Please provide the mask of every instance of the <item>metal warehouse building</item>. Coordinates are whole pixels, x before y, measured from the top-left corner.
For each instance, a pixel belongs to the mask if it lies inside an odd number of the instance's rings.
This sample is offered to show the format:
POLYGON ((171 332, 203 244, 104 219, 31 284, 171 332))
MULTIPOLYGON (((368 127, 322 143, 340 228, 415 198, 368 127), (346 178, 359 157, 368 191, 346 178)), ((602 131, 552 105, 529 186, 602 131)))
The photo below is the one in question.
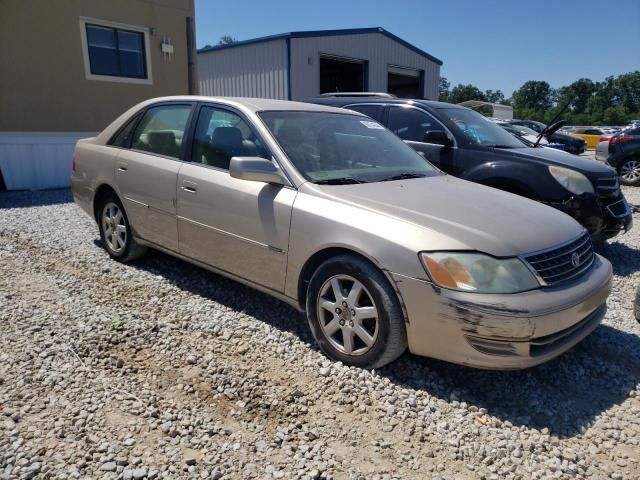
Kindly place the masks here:
POLYGON ((358 29, 293 32, 198 49, 199 90, 202 95, 221 96, 235 96, 298 100, 332 92, 387 92, 403 97, 437 99, 439 91, 440 69, 442 61, 381 28, 364 28, 358 29))

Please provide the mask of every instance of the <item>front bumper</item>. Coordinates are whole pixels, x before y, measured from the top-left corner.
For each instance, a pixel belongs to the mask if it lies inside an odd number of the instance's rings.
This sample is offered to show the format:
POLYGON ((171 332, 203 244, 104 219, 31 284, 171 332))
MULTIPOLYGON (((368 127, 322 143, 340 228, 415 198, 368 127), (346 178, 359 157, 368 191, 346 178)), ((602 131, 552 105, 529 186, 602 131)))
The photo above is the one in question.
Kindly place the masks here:
POLYGON ((606 309, 606 300, 611 289, 612 267, 606 259, 596 255, 594 266, 582 276, 564 285, 542 288, 524 293, 505 295, 459 292, 440 288, 429 282, 397 274, 392 274, 405 306, 408 319, 407 327, 409 350, 413 353, 473 367, 491 369, 523 369, 543 363, 561 354, 579 342, 596 328, 604 316, 606 309))
POLYGON ((547 204, 566 213, 574 218, 586 228, 594 241, 601 241, 614 237, 623 231, 628 231, 632 226, 632 212, 625 198, 619 190, 604 191, 597 194, 585 194, 574 196, 563 202, 559 203, 551 202, 547 204))

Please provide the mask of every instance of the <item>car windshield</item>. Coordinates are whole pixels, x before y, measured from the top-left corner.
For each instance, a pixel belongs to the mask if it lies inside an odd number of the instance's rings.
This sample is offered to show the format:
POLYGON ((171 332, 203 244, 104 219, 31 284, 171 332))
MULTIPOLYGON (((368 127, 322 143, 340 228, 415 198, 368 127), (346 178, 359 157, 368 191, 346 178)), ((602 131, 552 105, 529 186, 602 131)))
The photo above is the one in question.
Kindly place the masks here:
POLYGON ((316 183, 335 184, 364 183, 435 176, 442 173, 392 133, 377 122, 367 117, 348 114, 320 112, 266 111, 258 113, 261 118, 297 169, 306 179, 316 183))
POLYGON ((449 120, 449 125, 463 138, 470 144, 483 146, 505 148, 524 148, 525 144, 508 132, 490 120, 478 113, 472 110, 464 108, 445 108, 438 111, 449 120))

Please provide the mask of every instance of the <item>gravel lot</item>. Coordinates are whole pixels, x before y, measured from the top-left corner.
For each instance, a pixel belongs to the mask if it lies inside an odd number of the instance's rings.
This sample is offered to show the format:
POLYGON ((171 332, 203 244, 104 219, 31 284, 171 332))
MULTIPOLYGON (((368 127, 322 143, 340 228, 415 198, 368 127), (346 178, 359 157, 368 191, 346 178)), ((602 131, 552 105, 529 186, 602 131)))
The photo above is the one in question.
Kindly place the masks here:
MULTIPOLYGON (((337 479, 444 478, 638 478, 640 474, 640 325, 632 316, 633 292, 640 279, 640 218, 635 229, 609 244, 604 253, 615 265, 615 283, 604 325, 569 353, 549 363, 524 372, 491 372, 474 370, 405 354, 399 361, 376 372, 364 371, 329 362, 313 345, 303 316, 279 301, 157 252, 127 266, 111 261, 99 245, 97 226, 71 202, 69 191, 0 194, 0 420, 0 479, 29 478, 286 478, 337 479)), ((640 190, 626 190, 627 199, 640 205, 640 190)))

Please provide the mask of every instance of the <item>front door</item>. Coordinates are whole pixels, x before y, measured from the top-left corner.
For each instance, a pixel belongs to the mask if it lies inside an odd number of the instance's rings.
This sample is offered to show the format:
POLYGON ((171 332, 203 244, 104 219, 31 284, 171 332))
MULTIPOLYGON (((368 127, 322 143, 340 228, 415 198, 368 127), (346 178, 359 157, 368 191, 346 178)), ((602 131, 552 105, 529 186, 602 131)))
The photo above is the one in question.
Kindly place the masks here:
POLYGON ((429 114, 415 107, 406 105, 389 106, 386 121, 386 127, 398 136, 432 163, 445 172, 450 174, 454 174, 455 149, 444 147, 441 145, 427 143, 423 141, 426 134, 431 131, 440 131, 447 134, 446 129, 433 117, 429 114))
POLYGON ((232 178, 228 170, 231 156, 259 156, 263 158, 272 158, 263 143, 249 124, 240 114, 229 109, 215 106, 203 105, 199 110, 191 153, 190 162, 183 165, 178 177, 178 226, 181 254, 277 291, 284 291, 284 286, 292 207, 297 191, 292 188, 232 178))
POLYGON ((176 212, 176 185, 178 172, 182 164, 183 139, 191 110, 192 104, 165 104, 149 108, 144 114, 133 134, 129 148, 122 149, 116 160, 115 173, 115 181, 122 198, 131 225, 136 235, 148 241, 172 250, 178 251, 178 242, 176 212))

